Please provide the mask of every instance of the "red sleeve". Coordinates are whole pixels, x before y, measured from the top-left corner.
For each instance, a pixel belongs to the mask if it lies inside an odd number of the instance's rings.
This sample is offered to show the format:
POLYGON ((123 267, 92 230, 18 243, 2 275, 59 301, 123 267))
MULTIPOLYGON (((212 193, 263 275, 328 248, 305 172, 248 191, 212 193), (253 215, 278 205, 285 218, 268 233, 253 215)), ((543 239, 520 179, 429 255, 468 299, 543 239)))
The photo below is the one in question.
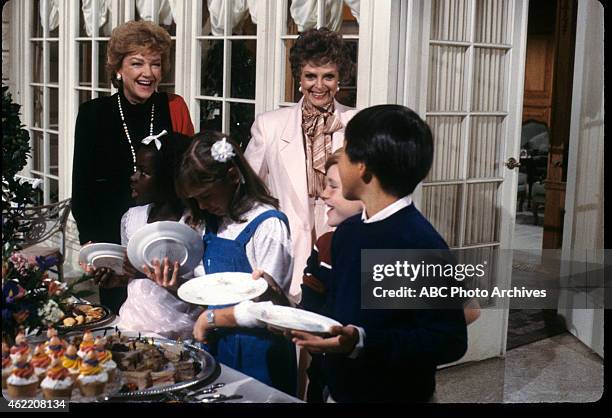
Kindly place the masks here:
POLYGON ((169 106, 173 132, 174 131, 189 136, 194 136, 194 129, 187 106, 184 100, 181 96, 169 93, 168 95, 169 99, 169 106))

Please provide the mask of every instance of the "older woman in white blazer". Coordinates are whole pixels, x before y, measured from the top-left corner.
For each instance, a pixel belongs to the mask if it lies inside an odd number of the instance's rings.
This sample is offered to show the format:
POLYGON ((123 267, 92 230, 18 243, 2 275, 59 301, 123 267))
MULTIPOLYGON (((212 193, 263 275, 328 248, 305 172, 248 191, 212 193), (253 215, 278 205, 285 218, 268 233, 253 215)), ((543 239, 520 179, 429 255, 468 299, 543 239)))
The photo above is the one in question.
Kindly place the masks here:
POLYGON ((251 129, 252 136, 244 155, 253 168, 265 181, 273 195, 279 199, 281 209, 289 218, 294 258, 294 271, 290 291, 291 296, 295 299, 300 297, 303 270, 316 238, 329 230, 326 225, 325 206, 320 196, 325 186, 325 160, 344 143, 344 128, 356 110, 338 103, 334 98, 340 87, 340 83, 350 75, 352 63, 346 47, 338 33, 323 28, 304 32, 298 38, 290 53, 290 58, 293 76, 300 81, 301 100, 293 106, 268 112, 258 115, 251 129))

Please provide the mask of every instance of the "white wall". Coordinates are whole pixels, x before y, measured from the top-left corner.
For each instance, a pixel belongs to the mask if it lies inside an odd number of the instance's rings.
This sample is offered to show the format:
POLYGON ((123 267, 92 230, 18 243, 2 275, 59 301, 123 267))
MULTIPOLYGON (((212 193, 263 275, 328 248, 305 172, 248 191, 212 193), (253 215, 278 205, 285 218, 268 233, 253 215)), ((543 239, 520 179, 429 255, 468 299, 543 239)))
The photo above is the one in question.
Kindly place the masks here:
MULTIPOLYGON (((591 250, 604 249, 604 165, 604 12, 603 7, 597 0, 580 0, 578 4, 578 14, 572 100, 572 109, 568 163, 568 178, 566 196, 563 244, 564 255, 566 259, 578 253, 583 261, 603 261, 603 251, 596 252, 591 250)), ((584 294, 569 296, 563 300, 559 310, 566 319, 569 331, 603 357, 603 309, 571 309, 574 298, 583 298, 584 294)))

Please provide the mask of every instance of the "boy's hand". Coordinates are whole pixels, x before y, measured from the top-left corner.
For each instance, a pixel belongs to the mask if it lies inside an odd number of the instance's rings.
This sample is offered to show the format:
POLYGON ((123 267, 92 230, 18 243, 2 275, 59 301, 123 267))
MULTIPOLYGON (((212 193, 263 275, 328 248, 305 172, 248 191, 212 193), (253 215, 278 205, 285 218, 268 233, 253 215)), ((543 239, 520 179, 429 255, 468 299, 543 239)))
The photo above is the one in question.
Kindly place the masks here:
POLYGON ((300 331, 291 331, 292 336, 294 337, 292 341, 297 345, 308 350, 310 353, 322 353, 327 352, 348 354, 352 352, 359 340, 359 332, 356 327, 349 325, 344 327, 338 326, 332 327, 330 331, 331 337, 326 338, 306 332, 300 331))

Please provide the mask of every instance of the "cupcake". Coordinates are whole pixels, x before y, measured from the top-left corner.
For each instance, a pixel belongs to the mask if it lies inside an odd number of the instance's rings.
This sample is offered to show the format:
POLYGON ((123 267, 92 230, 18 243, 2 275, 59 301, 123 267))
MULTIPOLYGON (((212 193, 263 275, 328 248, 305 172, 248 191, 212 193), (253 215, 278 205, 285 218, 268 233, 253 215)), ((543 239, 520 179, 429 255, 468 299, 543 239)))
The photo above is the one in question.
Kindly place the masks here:
POLYGON ((34 368, 28 359, 27 355, 24 354, 15 361, 13 370, 7 381, 7 387, 8 393, 11 398, 31 398, 35 396, 39 383, 38 377, 36 376, 34 368))
POLYGON ((80 367, 80 373, 77 380, 81 394, 89 397, 101 395, 104 391, 108 380, 108 375, 100 365, 95 352, 90 352, 83 360, 80 367))
POLYGON ((24 333, 20 332, 15 339, 15 345, 10 348, 10 357, 14 364, 22 355, 25 355, 29 361, 31 355, 31 351, 24 333))
POLYGON ((46 347, 46 353, 51 357, 62 357, 65 351, 66 347, 66 343, 56 336, 54 336, 47 342, 46 347))
POLYGON ((95 341, 95 352, 100 365, 102 366, 105 372, 107 372, 110 382, 115 378, 117 367, 116 361, 113 361, 111 352, 105 348, 107 343, 106 338, 102 337, 98 337, 95 341))
POLYGON ((45 399, 70 398, 73 386, 73 381, 70 376, 70 372, 63 365, 60 357, 55 357, 52 362, 43 381, 41 383, 41 388, 45 399))
POLYGON ((35 349, 34 354, 31 360, 31 364, 35 369, 35 373, 40 382, 45 378, 48 368, 51 363, 51 359, 45 352, 43 344, 38 344, 35 349))
POLYGON ((62 358, 62 364, 69 372, 72 379, 76 380, 77 376, 79 375, 80 371, 81 360, 77 353, 77 348, 73 345, 69 345, 66 350, 62 358))
POLYGON ((10 357, 10 350, 8 344, 3 342, 2 345, 2 389, 7 389, 7 378, 11 375, 13 368, 13 363, 10 357))
POLYGON ((78 356, 82 358, 86 357, 88 352, 95 349, 93 333, 92 335, 91 331, 88 330, 84 332, 82 341, 79 346, 78 356))
POLYGON ((51 356, 52 352, 56 352, 61 350, 65 350, 66 346, 66 342, 60 339, 57 331, 54 327, 50 326, 47 331, 46 336, 47 334, 47 340, 44 345, 46 353, 51 356))

